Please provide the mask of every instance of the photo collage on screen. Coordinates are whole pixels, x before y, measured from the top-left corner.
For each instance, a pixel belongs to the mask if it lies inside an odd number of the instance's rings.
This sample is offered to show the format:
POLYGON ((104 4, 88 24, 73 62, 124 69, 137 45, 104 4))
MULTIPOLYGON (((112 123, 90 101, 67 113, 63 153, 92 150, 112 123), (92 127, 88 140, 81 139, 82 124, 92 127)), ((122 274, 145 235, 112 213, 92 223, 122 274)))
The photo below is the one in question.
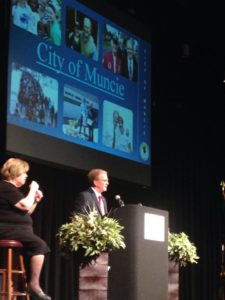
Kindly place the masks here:
POLYGON ((145 151, 149 146, 149 140, 143 140, 144 146, 140 155, 140 143, 136 145, 139 128, 137 124, 139 117, 136 113, 140 80, 140 41, 132 35, 94 14, 72 1, 54 0, 11 0, 11 18, 13 26, 34 36, 28 38, 38 45, 42 44, 49 52, 49 61, 58 58, 74 59, 74 67, 78 68, 75 62, 81 61, 80 68, 86 68, 92 81, 98 81, 91 84, 79 74, 80 78, 72 78, 63 70, 57 71, 49 67, 37 65, 37 57, 27 67, 25 57, 21 60, 11 57, 11 73, 9 115, 18 121, 19 125, 32 129, 32 124, 36 124, 33 130, 42 131, 46 134, 47 130, 51 128, 51 134, 56 137, 62 139, 116 155, 126 155, 127 159, 140 160, 145 164, 149 159, 149 153, 145 151), (123 96, 123 89, 119 86, 125 86, 128 96, 123 96))
POLYGON ((108 24, 105 24, 104 28, 103 55, 103 59, 102 63, 104 67, 114 73, 120 74, 120 75, 124 76, 130 80, 134 81, 138 81, 138 41, 130 37, 108 24))
POLYGON ((83 139, 91 142, 98 143, 98 109, 99 111, 98 99, 96 96, 88 94, 81 90, 75 88, 75 87, 64 85, 64 105, 63 112, 64 110, 63 119, 63 130, 64 134, 83 139))
POLYGON ((36 72, 32 70, 19 65, 14 62, 12 66, 11 81, 10 107, 9 109, 11 114, 25 121, 35 122, 43 125, 47 127, 51 127, 53 128, 57 126, 58 96, 58 81, 45 75, 36 72))
POLYGON ((62 34, 61 23, 61 8, 60 1, 54 0, 12 0, 12 20, 13 24, 38 36, 42 37, 44 40, 49 41, 57 45, 61 45, 61 38, 62 34))
POLYGON ((98 34, 98 25, 97 21, 84 14, 76 9, 71 7, 67 7, 66 22, 66 43, 67 47, 71 48, 85 56, 85 57, 90 58, 96 61, 98 60, 98 39, 99 41, 98 34))

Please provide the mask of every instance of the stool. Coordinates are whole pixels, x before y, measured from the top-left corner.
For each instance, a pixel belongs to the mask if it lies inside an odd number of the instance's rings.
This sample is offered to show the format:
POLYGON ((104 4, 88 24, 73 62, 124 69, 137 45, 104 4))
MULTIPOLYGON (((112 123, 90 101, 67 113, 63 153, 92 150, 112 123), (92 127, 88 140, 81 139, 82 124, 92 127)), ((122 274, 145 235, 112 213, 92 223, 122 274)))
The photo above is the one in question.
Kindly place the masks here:
POLYGON ((21 242, 14 240, 0 240, 0 250, 4 250, 3 254, 5 258, 1 263, 0 270, 0 274, 2 278, 0 294, 0 300, 13 300, 20 296, 21 297, 25 297, 26 300, 30 300, 30 296, 25 291, 27 286, 26 279, 26 272, 24 264, 24 259, 21 253, 23 246, 21 242), (15 280, 17 276, 17 279, 21 279, 22 289, 23 290, 19 291, 15 280), (18 266, 15 266, 15 261, 16 257, 19 262, 18 266))

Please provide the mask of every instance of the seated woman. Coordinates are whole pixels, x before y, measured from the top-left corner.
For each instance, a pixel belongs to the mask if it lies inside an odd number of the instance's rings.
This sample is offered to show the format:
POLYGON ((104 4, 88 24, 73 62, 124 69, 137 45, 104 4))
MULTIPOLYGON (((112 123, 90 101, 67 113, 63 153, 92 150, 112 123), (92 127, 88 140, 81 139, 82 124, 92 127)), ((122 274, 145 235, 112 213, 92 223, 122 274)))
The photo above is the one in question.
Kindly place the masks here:
POLYGON ((33 222, 31 216, 30 216, 38 204, 42 199, 43 195, 37 182, 33 181, 30 183, 28 195, 24 196, 23 193, 18 189, 24 185, 28 176, 27 173, 29 169, 29 164, 25 161, 15 158, 11 158, 6 161, 1 170, 1 174, 3 178, 0 182, 0 239, 9 239, 21 241, 24 247, 24 254, 30 257, 30 280, 26 291, 37 300, 41 299, 50 300, 52 299, 42 291, 39 281, 42 268, 44 262, 45 254, 49 253, 50 250, 46 243, 33 232, 33 222))

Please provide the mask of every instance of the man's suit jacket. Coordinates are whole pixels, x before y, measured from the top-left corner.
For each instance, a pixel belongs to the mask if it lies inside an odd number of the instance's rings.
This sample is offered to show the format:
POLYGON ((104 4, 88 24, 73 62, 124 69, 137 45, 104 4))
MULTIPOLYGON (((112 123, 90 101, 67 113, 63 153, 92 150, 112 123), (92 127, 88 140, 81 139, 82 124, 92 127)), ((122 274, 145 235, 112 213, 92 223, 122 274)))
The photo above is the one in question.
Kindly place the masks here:
MULTIPOLYGON (((128 65, 127 55, 124 55, 122 62, 122 75, 128 78, 129 78, 129 74, 128 65)), ((129 80, 136 81, 137 81, 138 77, 138 64, 136 58, 137 57, 133 57, 133 71, 132 78, 129 80)))
MULTIPOLYGON (((74 210, 76 213, 85 214, 95 209, 101 216, 101 211, 98 202, 98 200, 92 188, 90 188, 86 190, 81 192, 78 196, 75 201, 74 208, 74 210)), ((106 200, 103 195, 102 198, 105 212, 107 215, 108 210, 107 209, 107 205, 106 200)))

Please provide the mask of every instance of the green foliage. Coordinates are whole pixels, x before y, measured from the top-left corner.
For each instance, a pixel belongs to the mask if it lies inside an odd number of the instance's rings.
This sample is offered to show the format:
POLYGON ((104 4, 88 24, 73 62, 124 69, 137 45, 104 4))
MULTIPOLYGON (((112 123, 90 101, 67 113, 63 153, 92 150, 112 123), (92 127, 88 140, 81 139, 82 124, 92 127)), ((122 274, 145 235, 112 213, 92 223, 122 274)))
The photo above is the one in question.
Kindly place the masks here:
POLYGON ((95 257, 104 252, 108 252, 116 249, 125 248, 124 238, 121 234, 121 230, 124 228, 118 223, 118 221, 112 218, 99 216, 96 211, 91 211, 86 215, 82 215, 74 213, 73 214, 70 222, 62 225, 59 229, 57 234, 62 251, 69 252, 76 252, 81 250, 84 252, 84 256, 89 257, 95 257))
POLYGON ((169 259, 178 262, 181 267, 185 267, 188 263, 196 263, 199 258, 195 245, 191 242, 190 242, 189 238, 184 232, 178 233, 173 233, 169 232, 168 235, 168 251, 169 259))

